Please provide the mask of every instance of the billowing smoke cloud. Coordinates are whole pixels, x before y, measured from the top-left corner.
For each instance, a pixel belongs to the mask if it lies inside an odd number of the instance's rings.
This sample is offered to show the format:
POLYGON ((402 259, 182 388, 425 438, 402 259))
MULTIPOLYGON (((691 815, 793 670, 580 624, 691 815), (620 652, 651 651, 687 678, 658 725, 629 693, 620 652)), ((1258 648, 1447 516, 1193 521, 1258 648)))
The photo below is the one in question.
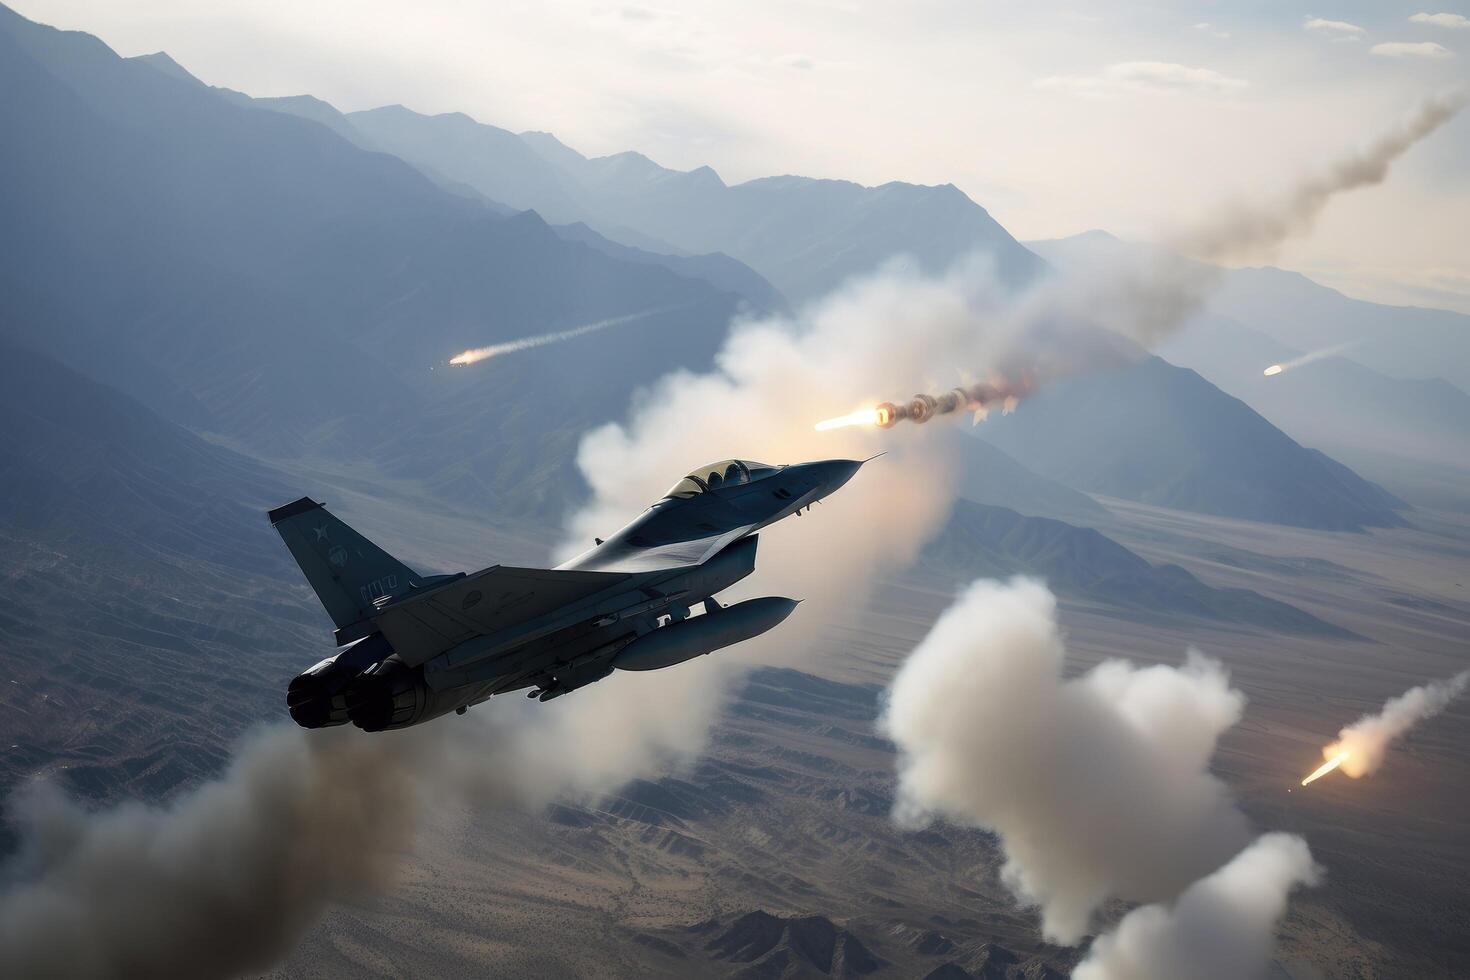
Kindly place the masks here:
POLYGON ((1039 582, 1018 578, 1008 583, 977 581, 939 619, 893 680, 881 725, 900 750, 899 795, 895 816, 909 824, 933 815, 998 833, 1006 857, 1001 877, 1022 901, 1041 906, 1043 932, 1050 940, 1073 945, 1085 935, 1097 906, 1112 897, 1137 902, 1171 899, 1198 877, 1218 868, 1248 840, 1247 822, 1207 767, 1219 736, 1239 719, 1245 701, 1219 664, 1191 651, 1183 667, 1141 667, 1110 660, 1071 680, 1063 677, 1065 651, 1055 618, 1055 597, 1039 582))
POLYGON ((571 518, 566 558, 587 548, 594 536, 605 537, 658 498, 686 472, 722 456, 782 464, 837 457, 862 459, 890 447, 890 455, 871 463, 807 516, 787 521, 761 535, 758 571, 743 587, 810 600, 768 641, 751 644, 763 660, 781 656, 782 648, 800 645, 803 623, 819 623, 850 615, 877 574, 904 568, 943 520, 954 495, 954 464, 944 432, 931 432, 889 447, 879 447, 866 431, 815 432, 811 424, 833 405, 858 401, 890 375, 924 378, 934 372, 936 350, 980 350, 999 340, 978 329, 976 306, 994 301, 996 288, 984 267, 974 266, 937 280, 891 272, 852 286, 805 311, 798 322, 776 319, 735 324, 711 374, 672 374, 638 397, 627 425, 607 425, 585 436, 577 460, 594 493, 590 503, 571 518), (910 324, 910 332, 892 329, 896 323, 910 324))
POLYGON ((39 784, 11 801, 12 819, 19 824, 24 849, 6 877, 20 880, 0 896, 0 959, 9 975, 31 977, 227 976, 267 966, 289 949, 329 902, 378 888, 391 874, 395 855, 410 843, 415 811, 414 786, 399 742, 372 744, 347 732, 325 731, 314 737, 278 725, 247 740, 225 775, 161 809, 129 804, 99 813, 86 813, 48 784, 39 784))
POLYGON ((1449 679, 1416 687, 1388 701, 1379 713, 1365 716, 1340 731, 1338 740, 1323 749, 1323 756, 1329 760, 1341 757, 1340 767, 1344 773, 1355 779, 1370 774, 1380 767, 1390 746, 1420 722, 1440 713, 1470 685, 1470 671, 1465 671, 1449 679))
POLYGON ((1273 833, 1261 837, 1217 871, 1189 886, 1172 906, 1150 905, 1131 910, 1113 932, 1100 936, 1071 976, 1075 980, 1250 980, 1265 976, 1273 950, 1275 927, 1285 913, 1289 894, 1296 886, 1316 884, 1320 876, 1304 840, 1291 834, 1273 833))
POLYGON ((7 887, 0 894, 0 959, 8 976, 109 979, 142 976, 228 977, 268 967, 287 954, 332 902, 361 901, 391 883, 402 858, 412 846, 421 806, 461 798, 483 806, 539 806, 558 798, 592 799, 699 751, 719 687, 701 683, 701 664, 679 673, 613 678, 572 698, 541 706, 512 697, 448 723, 369 737, 354 729, 299 730, 293 726, 273 725, 245 739, 226 773, 160 808, 131 804, 97 812, 84 811, 50 784, 36 784, 9 801, 9 816, 21 839, 21 851, 2 872, 7 887))
POLYGON ((1386 178, 1391 164, 1407 150, 1454 117, 1470 100, 1470 93, 1458 90, 1425 98, 1401 123, 1360 149, 1337 158, 1319 172, 1295 184, 1281 198, 1259 204, 1238 203, 1218 215, 1216 219, 1181 237, 1178 243, 1184 252, 1207 261, 1232 260, 1267 255, 1288 238, 1308 231, 1334 194, 1381 183, 1386 178))
POLYGON ((667 312, 669 308, 660 308, 601 320, 565 330, 518 339, 484 347, 468 349, 450 358, 449 363, 458 366, 469 365, 493 357, 567 341, 612 327, 624 324, 658 313, 667 312))

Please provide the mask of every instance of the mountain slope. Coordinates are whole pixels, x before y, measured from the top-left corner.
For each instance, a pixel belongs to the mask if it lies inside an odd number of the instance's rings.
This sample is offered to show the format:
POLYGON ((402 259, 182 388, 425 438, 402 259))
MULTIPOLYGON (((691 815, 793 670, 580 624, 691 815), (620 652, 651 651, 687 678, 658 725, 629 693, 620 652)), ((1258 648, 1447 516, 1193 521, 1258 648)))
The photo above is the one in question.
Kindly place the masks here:
POLYGON ((974 503, 1007 508, 1024 514, 1056 518, 1084 524, 1107 517, 1107 510, 1088 496, 1030 470, 991 443, 966 433, 955 433, 952 437, 958 445, 957 456, 961 462, 959 489, 961 496, 974 503))
POLYGON ((988 422, 980 434, 1038 473, 1082 490, 1184 510, 1327 530, 1359 530, 1365 527, 1402 525, 1403 520, 1394 510, 1404 504, 1321 454, 1303 448, 1244 404, 1220 391, 1195 373, 1150 356, 1127 367, 1054 384, 1026 401, 1013 415, 988 422))
POLYGON ((1351 634, 1295 607, 1248 590, 1211 588, 1177 565, 1156 566, 1097 531, 1046 518, 1024 516, 1007 508, 984 506, 961 499, 944 530, 925 550, 922 568, 929 573, 941 570, 966 578, 995 577, 1023 574, 1041 577, 1059 594, 1089 599, 1123 609, 1249 624, 1274 631, 1344 637, 1351 634))
POLYGON ((1159 348, 1158 353, 1173 363, 1192 368, 1224 390, 1245 401, 1298 440, 1333 450, 1370 451, 1424 461, 1470 460, 1470 394, 1441 378, 1405 379, 1388 376, 1353 360, 1358 348, 1346 348, 1341 355, 1308 362, 1272 378, 1262 375, 1265 365, 1287 362, 1303 354, 1229 318, 1208 314, 1194 318, 1186 328, 1159 348))
POLYGON ((278 716, 282 684, 319 655, 330 625, 265 519, 264 509, 288 498, 287 479, 255 462, 202 440, 114 389, 90 380, 46 356, 0 342, 0 408, 8 422, 0 431, 0 581, 7 583, 0 615, 0 666, 10 683, 0 685, 0 712, 13 721, 0 762, 0 793, 30 774, 50 771, 93 800, 120 794, 149 800, 218 771, 238 733, 265 718, 278 716))
POLYGON ((31 539, 95 554, 99 548, 111 548, 137 566, 159 555, 205 559, 236 567, 285 570, 288 563, 260 530, 262 510, 281 501, 288 492, 286 479, 254 461, 204 441, 111 388, 85 378, 47 356, 0 341, 0 411, 8 421, 0 431, 0 526, 31 539))
MULTIPOLYGON (((1309 349, 1284 343, 1255 326, 1283 321, 1288 332, 1304 330, 1316 321, 1308 310, 1302 324, 1294 323, 1294 304, 1279 307, 1280 289, 1253 293, 1251 283, 1277 279, 1308 296, 1335 298, 1362 316, 1371 313, 1392 330, 1404 329, 1409 346, 1442 351, 1444 356, 1432 361, 1404 362, 1431 375, 1453 375, 1458 368, 1457 347, 1470 332, 1437 339, 1417 326, 1426 312, 1358 303, 1279 270, 1222 270, 1215 272, 1224 288, 1218 301, 1253 319, 1245 321, 1210 308, 1198 313, 1154 349, 1169 362, 1193 369, 1226 392, 1243 400, 1298 442, 1319 447, 1404 498, 1429 507, 1463 509, 1467 504, 1465 461, 1470 459, 1470 393, 1440 377, 1397 377, 1373 360, 1374 344, 1351 339, 1352 325, 1329 314, 1324 329, 1307 337, 1315 346, 1309 349), (1292 360, 1328 344, 1336 353, 1268 378, 1261 372, 1268 365, 1292 360)), ((1059 269, 1082 271, 1104 269, 1113 264, 1143 260, 1184 263, 1182 259, 1158 247, 1122 241, 1096 230, 1070 238, 1029 244, 1059 269)))
MULTIPOLYGON (((0 271, 10 310, 0 332, 51 354, 95 377, 108 379, 159 411, 268 452, 325 452, 360 459, 455 395, 454 382, 482 376, 431 371, 459 350, 616 318, 633 318, 600 336, 630 340, 601 364, 604 375, 589 393, 573 372, 535 377, 512 372, 492 397, 459 404, 480 414, 460 421, 479 437, 516 421, 518 440, 568 425, 566 411, 511 413, 510 405, 575 406, 574 414, 620 411, 634 387, 674 368, 706 365, 743 300, 704 281, 562 238, 533 213, 504 217, 497 207, 448 192, 389 153, 368 152, 317 122, 255 106, 142 60, 121 59, 90 36, 53 31, 0 9, 0 119, 14 147, 0 158, 0 242, 13 257, 0 271)), ((425 454, 452 455, 441 432, 419 431, 418 442, 425 454)), ((428 462, 409 458, 403 465, 430 471, 428 462)))
POLYGON ((1441 378, 1470 391, 1470 315, 1428 308, 1391 306, 1354 299, 1293 272, 1268 267, 1234 270, 1225 276, 1219 291, 1211 300, 1209 309, 1252 326, 1288 346, 1307 352, 1354 342, 1348 357, 1394 378, 1441 378))
POLYGON ((605 237, 582 222, 555 227, 558 235, 566 240, 579 242, 620 260, 637 263, 659 265, 683 276, 704 280, 722 291, 733 293, 753 302, 759 310, 781 312, 787 309, 786 300, 772 284, 747 265, 719 252, 695 255, 674 255, 621 244, 605 237))

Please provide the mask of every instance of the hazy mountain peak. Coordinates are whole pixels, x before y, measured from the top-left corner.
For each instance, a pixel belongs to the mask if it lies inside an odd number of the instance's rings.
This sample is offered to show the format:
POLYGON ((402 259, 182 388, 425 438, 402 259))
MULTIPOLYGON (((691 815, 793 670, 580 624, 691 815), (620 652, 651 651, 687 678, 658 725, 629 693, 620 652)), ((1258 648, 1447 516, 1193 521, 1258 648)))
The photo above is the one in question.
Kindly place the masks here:
POLYGON ((200 85, 205 84, 185 69, 174 59, 163 50, 149 54, 141 55, 125 59, 129 61, 146 64, 174 78, 200 85))

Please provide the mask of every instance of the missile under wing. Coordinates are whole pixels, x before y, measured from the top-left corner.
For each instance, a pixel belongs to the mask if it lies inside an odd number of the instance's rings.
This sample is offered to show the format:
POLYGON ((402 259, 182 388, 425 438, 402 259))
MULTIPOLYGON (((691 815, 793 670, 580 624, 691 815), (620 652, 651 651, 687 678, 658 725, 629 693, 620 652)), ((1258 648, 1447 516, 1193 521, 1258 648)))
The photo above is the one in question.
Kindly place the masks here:
POLYGON ((773 596, 724 606, 713 597, 754 571, 759 529, 803 510, 845 484, 862 464, 846 459, 780 466, 726 459, 692 471, 633 521, 586 552, 553 570, 495 565, 470 574, 422 576, 331 514, 323 505, 305 497, 269 512, 269 517, 334 623, 338 652, 294 678, 286 691, 289 713, 304 728, 352 723, 368 731, 407 727, 511 691, 525 690, 544 702, 601 679, 615 670, 658 670, 756 636, 778 625, 796 608, 793 600, 773 596))

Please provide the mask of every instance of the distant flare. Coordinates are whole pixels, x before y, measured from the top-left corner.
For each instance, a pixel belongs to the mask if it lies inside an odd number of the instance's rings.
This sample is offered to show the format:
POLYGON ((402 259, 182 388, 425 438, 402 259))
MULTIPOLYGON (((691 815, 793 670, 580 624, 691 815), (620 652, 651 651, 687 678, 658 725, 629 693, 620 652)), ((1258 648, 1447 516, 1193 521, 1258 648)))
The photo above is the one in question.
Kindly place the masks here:
POLYGON ((1290 360, 1269 366, 1263 372, 1266 377, 1272 377, 1280 374, 1287 370, 1334 356, 1360 345, 1363 341, 1357 340, 1312 351, 1290 360))
POLYGON ((561 331, 518 339, 484 347, 468 349, 450 358, 448 364, 458 366, 470 365, 492 357, 562 342, 658 313, 665 312, 671 308, 659 308, 602 320, 561 331))

